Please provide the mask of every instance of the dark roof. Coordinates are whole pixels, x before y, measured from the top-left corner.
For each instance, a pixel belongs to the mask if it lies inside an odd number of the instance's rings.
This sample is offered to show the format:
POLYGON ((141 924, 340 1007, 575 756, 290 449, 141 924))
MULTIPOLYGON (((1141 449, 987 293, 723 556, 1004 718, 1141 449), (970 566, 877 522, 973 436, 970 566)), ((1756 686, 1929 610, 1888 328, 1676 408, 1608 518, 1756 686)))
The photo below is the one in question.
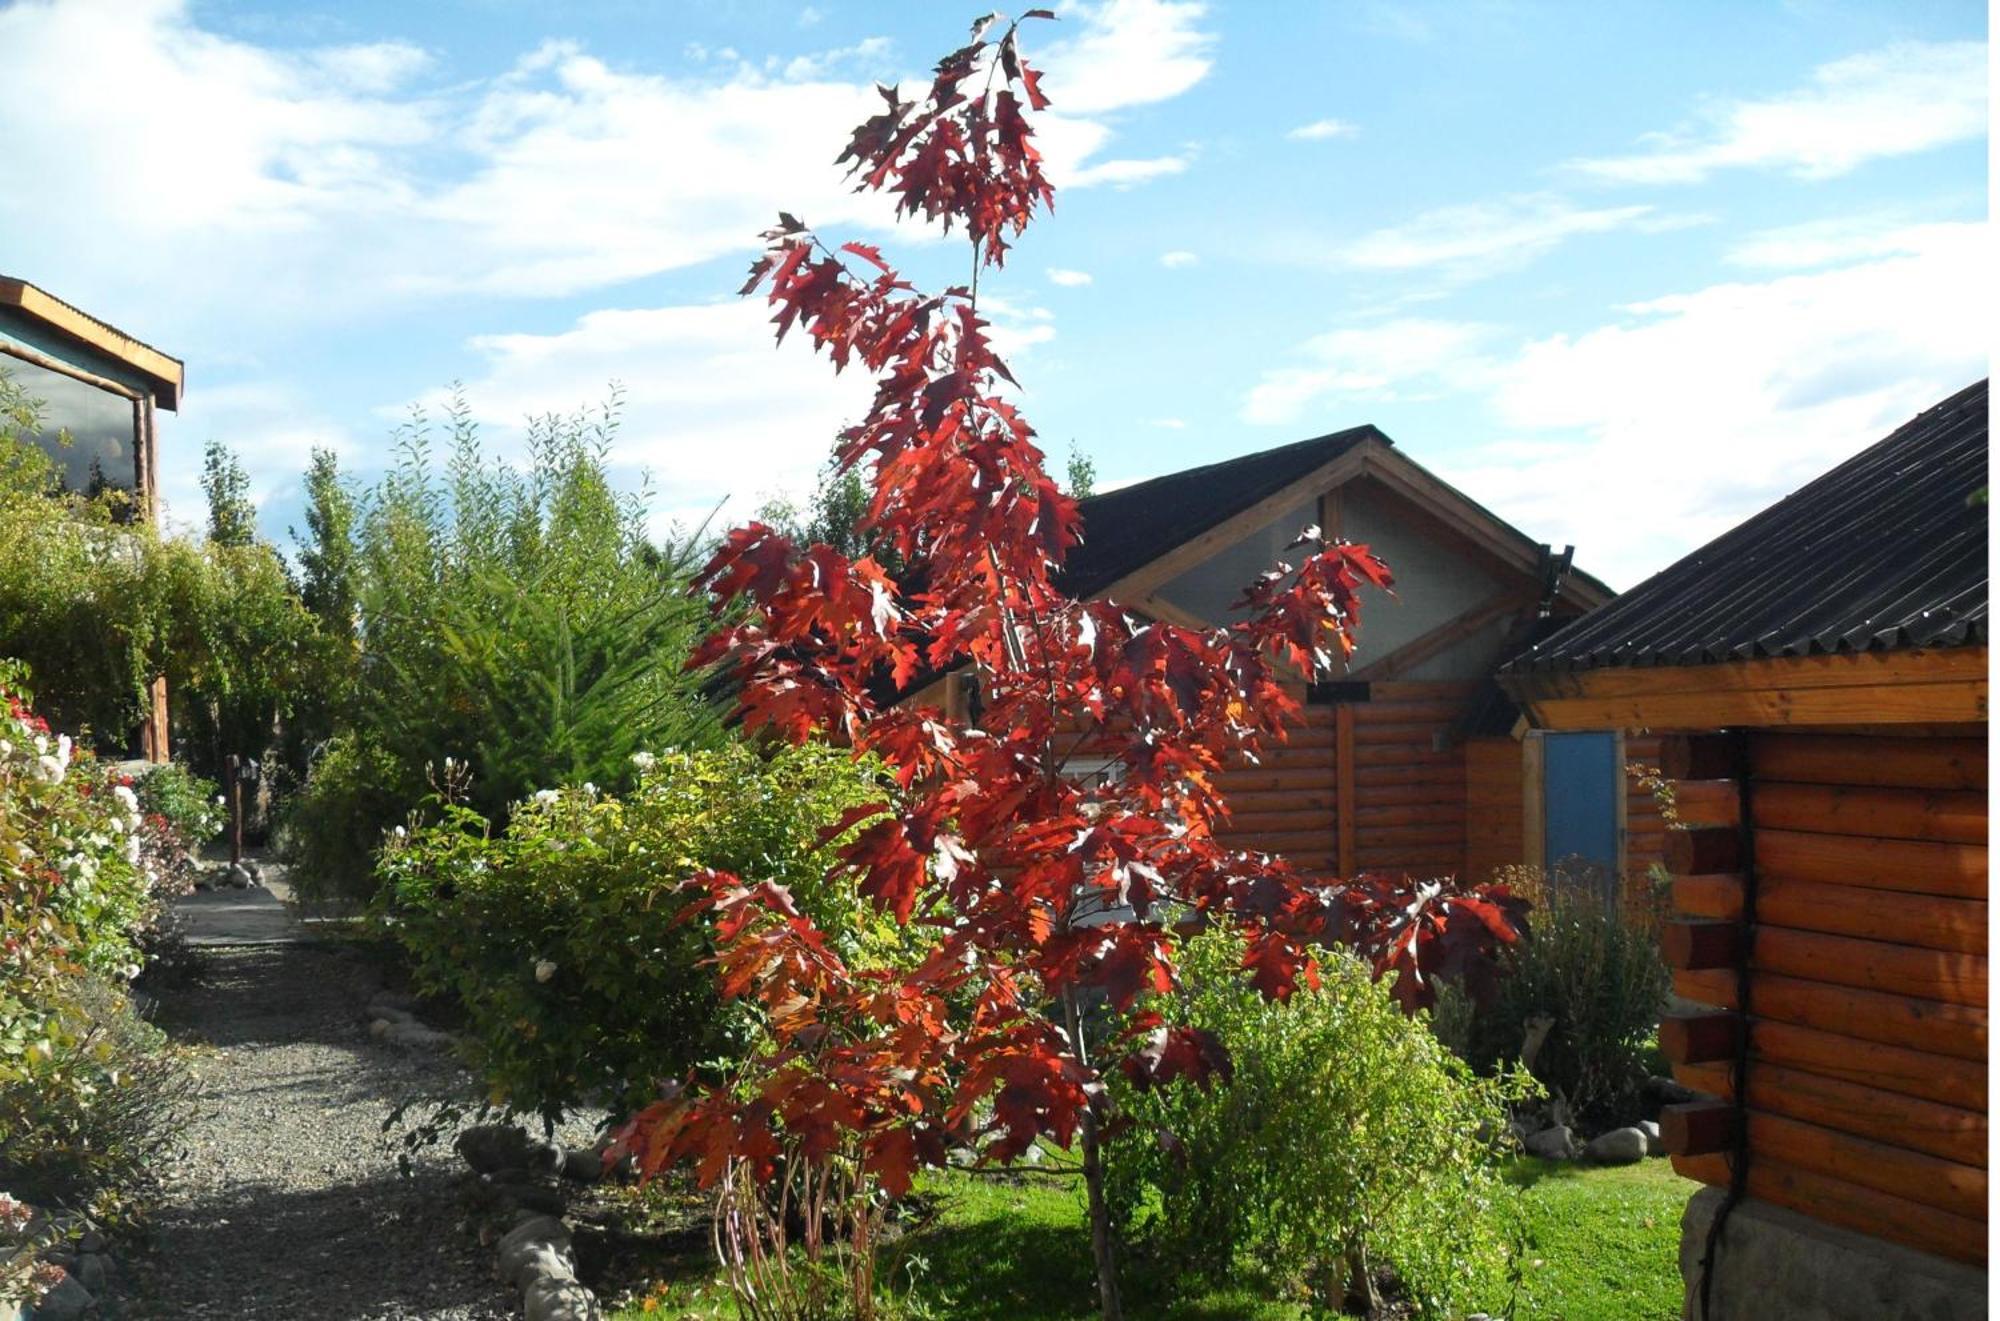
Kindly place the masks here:
POLYGON ((1886 438, 1510 662, 1504 672, 1517 673, 1627 666, 1678 666, 1764 658, 1986 643, 1987 602, 1987 383, 1982 380, 1914 418, 1886 438))
POLYGON ((1370 438, 1391 446, 1389 438, 1369 424, 1252 454, 1169 474, 1080 501, 1084 542, 1070 551, 1058 583, 1070 595, 1085 599, 1100 593, 1129 574, 1291 485, 1370 438))

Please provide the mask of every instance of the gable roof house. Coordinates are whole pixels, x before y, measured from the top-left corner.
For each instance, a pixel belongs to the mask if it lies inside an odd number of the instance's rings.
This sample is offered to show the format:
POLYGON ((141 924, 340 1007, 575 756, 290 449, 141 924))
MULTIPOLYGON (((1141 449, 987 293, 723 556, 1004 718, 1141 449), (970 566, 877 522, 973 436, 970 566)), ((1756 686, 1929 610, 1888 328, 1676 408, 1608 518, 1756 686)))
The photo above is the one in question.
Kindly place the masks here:
MULTIPOLYGON (((21 279, 0 275, 0 372, 41 408, 40 428, 34 439, 55 461, 57 478, 66 490, 123 493, 132 519, 151 521, 158 513, 157 409, 178 410, 184 383, 184 363, 21 279)), ((139 734, 144 754, 153 761, 168 758, 165 680, 155 680, 151 713, 139 734)))
POLYGON ((1692 1317, 1819 1317, 1831 1321, 1987 1315, 1988 396, 1982 380, 1597 611, 1542 640, 1503 670, 1503 683, 1544 730, 1638 726, 1677 733, 1662 751, 1684 826, 1668 850, 1677 918, 1662 930, 1678 993, 1697 1008, 1663 1021, 1660 1038, 1678 1079, 1709 1098, 1664 1112, 1660 1127, 1677 1170, 1706 1184, 1684 1216, 1681 1259, 1692 1317))
MULTIPOLYGON (((1622 770, 1626 757, 1651 753, 1643 738, 1621 750, 1622 736, 1602 730, 1562 764, 1587 790, 1585 807, 1551 824, 1543 801, 1528 796, 1541 741, 1515 738, 1519 711, 1493 680, 1498 664, 1533 639, 1611 599, 1609 589, 1420 466, 1373 426, 1363 426, 1141 482, 1082 501, 1083 543, 1071 552, 1059 582, 1079 598, 1109 597, 1145 617, 1201 628, 1226 623, 1243 589, 1309 525, 1375 549, 1396 577, 1394 595, 1366 587, 1356 654, 1345 674, 1299 688, 1306 721, 1258 765, 1227 767, 1219 782, 1234 810, 1225 837, 1235 844, 1278 852, 1310 871, 1338 874, 1370 869, 1483 876, 1499 865, 1579 853, 1618 874, 1658 857, 1665 833, 1650 795, 1630 790, 1622 770)), ((973 676, 957 673, 929 683, 914 696, 963 713, 973 676)))

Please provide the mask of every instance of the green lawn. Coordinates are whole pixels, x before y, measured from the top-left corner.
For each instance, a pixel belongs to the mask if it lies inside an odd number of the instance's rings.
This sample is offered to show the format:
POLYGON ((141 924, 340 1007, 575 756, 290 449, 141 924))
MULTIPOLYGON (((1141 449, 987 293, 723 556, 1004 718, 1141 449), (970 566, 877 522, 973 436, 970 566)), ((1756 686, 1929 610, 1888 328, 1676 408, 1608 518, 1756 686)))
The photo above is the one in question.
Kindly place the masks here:
MULTIPOLYGON (((1668 1321, 1679 1316, 1681 1293, 1675 1260, 1680 1210, 1693 1186, 1674 1176, 1664 1159, 1620 1169, 1592 1169, 1524 1159, 1507 1171, 1513 1197, 1507 1206, 1524 1249, 1511 1301, 1517 1321, 1668 1321)), ((1097 1314, 1081 1194, 1075 1189, 1040 1177, 1019 1182, 948 1175, 930 1185, 941 1205, 936 1223, 882 1253, 881 1268, 914 1321, 1086 1321, 1097 1314)), ((1127 1315, 1173 1321, 1299 1321, 1304 1309, 1229 1290, 1194 1298, 1166 1299, 1148 1294, 1143 1268, 1126 1270, 1127 1315)), ((662 1271, 647 1307, 635 1303, 612 1313, 616 1318, 733 1318, 734 1308, 706 1257, 683 1259, 662 1271)), ((1509 1289, 1482 1304, 1496 1318, 1508 1316, 1509 1289)))

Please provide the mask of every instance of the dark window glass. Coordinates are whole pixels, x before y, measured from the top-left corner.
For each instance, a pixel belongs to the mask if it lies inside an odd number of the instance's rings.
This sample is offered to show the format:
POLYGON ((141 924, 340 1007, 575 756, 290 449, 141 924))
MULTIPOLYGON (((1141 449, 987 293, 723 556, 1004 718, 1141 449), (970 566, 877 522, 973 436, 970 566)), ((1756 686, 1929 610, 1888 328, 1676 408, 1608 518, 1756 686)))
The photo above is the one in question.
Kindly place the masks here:
POLYGON ((1592 876, 1605 884, 1609 895, 1616 895, 1618 856, 1617 820, 1618 798, 1625 788, 1617 761, 1615 736, 1607 731, 1544 734, 1544 751, 1546 869, 1552 874, 1566 874, 1576 882, 1592 876))
POLYGON ((136 422, 133 402, 128 398, 30 362, 0 352, 0 367, 28 396, 41 404, 41 430, 34 438, 55 460, 58 478, 67 490, 88 492, 112 489, 136 492, 136 422))

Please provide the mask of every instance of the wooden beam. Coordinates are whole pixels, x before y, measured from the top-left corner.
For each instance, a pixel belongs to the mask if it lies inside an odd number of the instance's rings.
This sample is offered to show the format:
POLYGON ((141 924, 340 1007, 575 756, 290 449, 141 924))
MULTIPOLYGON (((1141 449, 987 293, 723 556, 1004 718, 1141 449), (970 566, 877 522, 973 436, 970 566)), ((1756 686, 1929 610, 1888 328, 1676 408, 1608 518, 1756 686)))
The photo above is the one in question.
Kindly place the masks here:
POLYGON ((1665 865, 1669 872, 1676 875, 1689 875, 1736 871, 1741 860, 1741 832, 1731 828, 1704 827, 1696 829, 1669 831, 1666 840, 1665 865))
POLYGON ((1807 783, 1984 791, 1988 780, 1987 740, 1983 733, 1975 737, 1907 739, 1892 737, 1790 733, 1752 734, 1749 754, 1756 779, 1807 783))
MULTIPOLYGON (((1879 1043, 1974 1063, 1983 1071, 1987 1057, 1988 1013, 1986 1006, 1968 1006, 1766 973, 1757 978, 1754 1000, 1758 1019, 1830 1032, 1839 1040, 1879 1043)), ((1692 1001, 1733 1009, 1737 1007, 1736 977, 1732 970, 1674 973, 1674 993, 1692 1001)))
POLYGON ((1546 831, 1545 798, 1546 746, 1542 737, 1531 735, 1522 740, 1523 772, 1522 776, 1523 818, 1522 840, 1523 864, 1538 869, 1546 867, 1546 831))
POLYGON ((1760 875, 1914 893, 1985 899, 1988 881, 1988 851, 1983 845, 1859 838, 1803 832, 1757 829, 1753 845, 1760 875))
POLYGON ((1729 736, 1720 734, 1674 735, 1661 739, 1660 764, 1662 777, 1675 781, 1712 781, 1731 780, 1738 772, 1734 743, 1729 736))
POLYGON ((1753 814, 1759 827, 1827 834, 1984 845, 1988 834, 1988 805, 1986 792, 1777 783, 1757 784, 1753 814))
POLYGON ((1499 620, 1534 606, 1533 596, 1503 591, 1500 595, 1468 612, 1430 630, 1393 651, 1348 674, 1348 681, 1359 682, 1393 678, 1430 659, 1499 620))
POLYGON ((1677 666, 1614 666, 1586 670, 1534 672, 1511 676, 1508 682, 1525 690, 1522 696, 1539 699, 1654 697, 1665 694, 1713 694, 1731 691, 1787 691, 1895 684, 1927 684, 1987 678, 1987 647, 1981 645, 1930 649, 1912 649, 1764 659, 1677 666))
POLYGON ((1733 1012, 1700 1012, 1663 1014, 1659 1029, 1660 1048, 1672 1064, 1696 1064, 1733 1059, 1737 1052, 1742 1030, 1741 1018, 1733 1012))
MULTIPOLYGON (((1987 949, 1987 901, 1931 895, 1914 902, 1893 891, 1768 876, 1758 882, 1759 925, 1857 937, 1932 950, 1984 956, 1987 949)), ((1672 881, 1675 910, 1687 916, 1723 920, 1739 920, 1743 910, 1743 878, 1733 874, 1679 876, 1672 881)))
POLYGON ((1658 1118, 1661 1142, 1668 1154, 1678 1156, 1694 1156, 1730 1150, 1734 1145, 1737 1117, 1734 1105, 1721 1100, 1709 1099, 1663 1107, 1658 1118))
POLYGON ((1737 826, 1740 812, 1739 791, 1736 781, 1727 779, 1676 779, 1673 784, 1674 810, 1681 824, 1688 827, 1726 827, 1732 830, 1737 826))
POLYGON ((1697 971, 1735 967, 1741 956, 1744 934, 1741 924, 1731 921, 1693 920, 1672 920, 1661 925, 1661 949, 1670 967, 1681 970, 1697 971))
POLYGON ((1939 682, 1889 682, 1849 687, 1824 687, 1749 689, 1724 688, 1711 692, 1680 692, 1614 697, 1524 698, 1540 727, 1555 730, 1593 730, 1619 728, 1670 730, 1704 729, 1724 725, 1762 727, 1814 727, 1863 723, 1881 724, 1986 721, 1988 681, 1983 677, 1939 682))
MULTIPOLYGON (((1755 1109, 1833 1128, 1982 1169, 1987 1168, 1988 1121, 1986 1114, 1768 1063, 1760 1065, 1749 1074, 1749 1102, 1755 1109)), ((1686 1085, 1725 1101, 1734 1099, 1734 1082, 1728 1065, 1710 1063, 1676 1067, 1675 1074, 1686 1085)))

